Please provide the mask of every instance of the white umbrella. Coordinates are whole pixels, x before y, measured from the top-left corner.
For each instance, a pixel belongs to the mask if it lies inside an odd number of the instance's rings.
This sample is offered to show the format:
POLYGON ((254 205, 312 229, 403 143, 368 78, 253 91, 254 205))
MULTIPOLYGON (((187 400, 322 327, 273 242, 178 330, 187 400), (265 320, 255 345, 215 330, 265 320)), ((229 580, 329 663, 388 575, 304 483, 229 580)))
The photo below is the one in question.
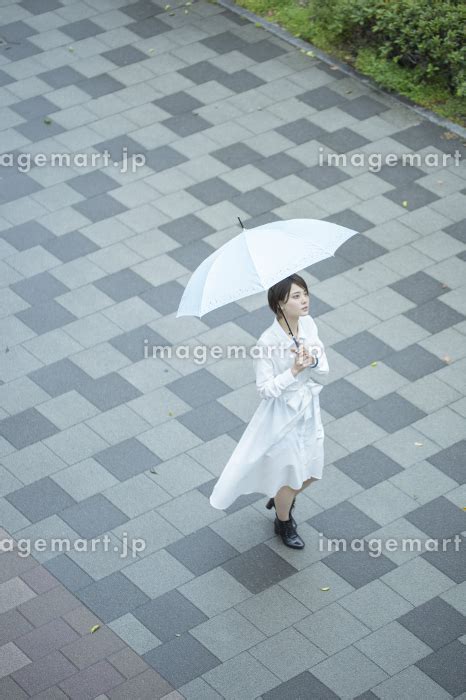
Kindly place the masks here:
POLYGON ((200 317, 213 310, 229 303, 265 290, 286 277, 313 264, 333 256, 338 247, 358 232, 333 223, 312 219, 293 219, 265 224, 251 229, 245 229, 205 259, 192 274, 182 296, 176 316, 195 316, 200 317))

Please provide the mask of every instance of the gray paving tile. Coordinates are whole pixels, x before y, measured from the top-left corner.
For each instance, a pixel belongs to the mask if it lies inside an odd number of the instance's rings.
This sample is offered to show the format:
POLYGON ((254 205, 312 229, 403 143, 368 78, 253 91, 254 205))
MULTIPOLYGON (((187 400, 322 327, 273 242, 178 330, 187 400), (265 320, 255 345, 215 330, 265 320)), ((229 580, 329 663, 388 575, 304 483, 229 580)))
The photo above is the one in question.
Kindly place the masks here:
POLYGON ((7 42, 19 42, 24 39, 33 35, 39 34, 36 30, 25 22, 19 20, 11 23, 1 25, 1 34, 3 39, 7 42))
POLYGON ((73 231, 60 236, 54 237, 42 243, 42 247, 64 263, 69 262, 78 258, 84 257, 100 248, 79 231, 73 231))
POLYGON ((439 539, 450 537, 463 531, 464 529, 464 516, 460 508, 443 496, 439 496, 431 501, 408 513, 404 517, 410 522, 430 537, 439 539))
POLYGON ((102 171, 96 170, 67 180, 67 184, 85 197, 91 198, 97 195, 103 194, 119 187, 118 183, 102 171))
POLYGON ((226 31, 202 40, 200 43, 206 46, 210 49, 220 54, 224 54, 233 51, 241 51, 248 46, 247 43, 238 36, 232 32, 226 31))
POLYGON ((423 377, 444 367, 444 363, 436 356, 429 352, 416 343, 383 358, 384 363, 409 380, 414 381, 423 377))
POLYGON ((246 165, 255 164, 262 159, 261 155, 245 144, 240 143, 237 143, 212 151, 210 155, 218 160, 232 169, 240 168, 246 165))
POLYGON ((178 688, 186 683, 219 665, 219 659, 191 636, 188 632, 150 651, 143 655, 144 660, 162 675, 173 687, 178 688))
MULTIPOLYGON (((187 161, 189 159, 170 146, 161 146, 147 151, 144 153, 145 157, 145 164, 157 173, 177 166, 187 161)), ((140 147, 139 152, 144 151, 140 147)))
POLYGON ((52 11, 58 9, 62 8, 62 3, 57 0, 23 0, 20 4, 20 6, 32 14, 37 15, 52 11))
POLYGON ((263 41, 254 42, 247 45, 239 50, 244 54, 258 63, 260 63, 271 60, 285 53, 285 50, 277 45, 267 40, 261 40, 263 41))
POLYGON ((147 59, 148 55, 131 45, 125 45, 102 53, 101 56, 114 63, 119 66, 124 66, 147 59))
MULTIPOLYGON (((361 551, 355 551, 349 546, 345 551, 343 550, 333 552, 325 558, 325 565, 354 587, 359 588, 366 585, 372 581, 376 580, 388 572, 396 568, 396 564, 383 554, 373 556, 366 548, 361 551)), ((347 544, 350 539, 346 537, 347 544)))
POLYGON ((104 29, 97 24, 86 18, 86 19, 79 20, 72 23, 66 24, 60 27, 60 30, 72 39, 78 41, 95 36, 104 32, 104 29))
POLYGON ((236 196, 240 194, 238 190, 227 183, 219 177, 214 177, 186 188, 186 191, 207 205, 213 205, 226 200, 233 200, 236 196))
POLYGON ((353 237, 342 245, 338 251, 338 255, 349 261, 353 265, 361 265, 382 255, 388 250, 376 243, 366 236, 360 234, 353 237))
POLYGON ((263 544, 259 544, 252 548, 225 562, 221 567, 226 571, 245 587, 252 593, 259 593, 269 587, 282 581, 296 572, 295 568, 267 546, 263 544))
POLYGON ((466 483, 466 471, 464 467, 464 456, 466 453, 466 440, 462 440, 443 450, 427 458, 427 460, 445 474, 456 481, 460 484, 466 483))
POLYGON ((186 137, 202 131, 212 126, 212 124, 198 115, 194 114, 188 112, 188 113, 176 115, 160 123, 181 137, 186 137))
POLYGON ((397 188, 405 187, 421 177, 425 175, 424 171, 411 165, 405 164, 407 165, 397 164, 392 166, 384 164, 375 174, 382 179, 397 188))
POLYGON ((37 46, 33 44, 27 39, 24 39, 19 42, 9 45, 8 52, 8 58, 11 63, 25 59, 41 53, 43 52, 37 46))
POLYGON ((448 226, 443 229, 447 234, 460 241, 466 244, 466 219, 455 223, 448 226))
POLYGON ((360 408, 370 402, 371 398, 366 394, 355 387, 345 379, 341 378, 327 385, 326 390, 322 396, 321 403, 322 408, 336 418, 339 418, 347 414, 360 408))
POLYGON ((71 85, 78 83, 86 77, 70 66, 65 65, 58 68, 56 68, 43 72, 38 75, 38 78, 42 80, 55 89, 59 89, 71 85))
POLYGON ((109 195, 105 193, 72 205, 74 209, 94 223, 120 214, 129 208, 109 195))
POLYGON ((320 142, 338 153, 346 153, 360 147, 370 143, 368 139, 346 127, 344 127, 327 134, 320 135, 320 142))
POLYGON ((196 435, 203 440, 211 440, 222 434, 240 426, 244 423, 235 415, 216 401, 203 404, 202 412, 195 409, 182 415, 177 418, 178 421, 196 435))
POLYGON ((30 120, 48 115, 58 110, 59 108, 45 97, 39 95, 39 96, 34 97, 24 100, 12 105, 11 108, 25 119, 30 120))
POLYGON ((117 508, 101 494, 97 494, 64 509, 60 515, 64 521, 68 523, 81 537, 90 538, 94 537, 110 530, 126 522, 128 518, 121 510, 117 508))
MULTIPOLYGON (((142 146, 135 140, 129 136, 124 135, 112 138, 95 144, 94 147, 99 153, 104 153, 108 151, 110 157, 113 162, 120 162, 126 153, 129 159, 133 155, 142 153, 144 150, 142 146)), ((121 87, 125 87, 122 84, 121 87)))
POLYGON ((108 74, 101 74, 84 80, 79 83, 79 88, 89 94, 90 98, 97 98, 114 92, 123 89, 125 86, 120 82, 108 74))
POLYGON ((110 447, 94 455, 94 459, 104 466, 108 471, 121 481, 125 481, 133 476, 156 467, 161 461, 156 455, 134 438, 131 438, 110 447))
POLYGON ((393 349, 388 345, 377 338, 368 331, 364 331, 346 339, 335 343, 333 347, 335 351, 342 355, 353 363, 362 368, 374 361, 381 360, 385 361, 385 357, 393 353, 393 349))
POLYGON ((94 379, 79 387, 78 391, 93 404, 102 411, 107 411, 133 399, 141 395, 141 392, 129 382, 115 372, 113 372, 98 379, 94 379))
POLYGON ((45 366, 32 372, 28 376, 32 381, 47 392, 50 396, 55 397, 74 389, 78 390, 87 383, 91 381, 91 377, 78 367, 67 357, 54 363, 45 366))
POLYGON ((159 639, 163 642, 167 642, 186 632, 196 626, 206 621, 208 617, 177 590, 172 590, 137 608, 132 614, 141 622, 159 639))
MULTIPOLYGON (((131 31, 138 36, 143 39, 151 38, 172 30, 172 28, 165 22, 155 17, 150 16, 148 18, 127 24, 127 29, 131 31)), ((140 2, 135 4, 147 8, 146 3, 140 2)), ((153 6, 156 12, 163 12, 160 8, 153 6)))
POLYGON ((43 272, 15 283, 10 286, 12 290, 31 305, 39 304, 69 291, 69 288, 63 284, 48 272, 43 272))
POLYGON ((148 602, 149 598, 135 585, 125 576, 121 572, 116 572, 104 578, 77 592, 78 598, 102 620, 107 623, 112 621, 148 602))
POLYGON ((74 499, 61 488, 58 484, 48 477, 44 477, 7 495, 6 499, 26 517, 32 522, 37 522, 49 516, 60 512, 64 509, 73 506, 75 503, 74 499))
POLYGON ((345 209, 337 213, 324 218, 325 221, 327 221, 346 226, 360 233, 362 233, 369 229, 373 228, 373 224, 362 216, 354 212, 350 209, 345 209))
POLYGON ((217 78, 217 81, 226 88, 238 94, 254 89, 262 85, 266 84, 265 81, 246 70, 241 70, 231 74, 225 74, 217 78))
POLYGON ((170 544, 166 548, 167 551, 197 576, 199 576, 221 565, 238 554, 237 550, 216 533, 209 527, 204 527, 193 533, 182 538, 170 544))
POLYGON ((94 582, 90 576, 65 554, 61 554, 44 563, 45 568, 68 589, 73 592, 90 585, 94 582))
POLYGON ((297 95, 297 99, 305 103, 318 110, 322 110, 339 105, 346 105, 350 103, 346 98, 333 90, 325 86, 304 92, 300 95, 297 95))
POLYGON ((43 691, 73 675, 76 671, 75 666, 70 662, 57 650, 47 656, 37 660, 12 674, 12 678, 31 696, 43 691))
POLYGON ((227 73, 216 66, 207 59, 179 69, 177 72, 195 83, 195 84, 200 85, 213 80, 218 82, 229 74, 227 73))
POLYGON ((297 176, 320 190, 332 186, 349 179, 351 177, 335 166, 323 165, 315 165, 303 169, 295 173, 297 176))
POLYGON ((437 551, 426 552, 421 555, 423 559, 447 576, 450 579, 458 584, 464 583, 466 579, 466 545, 465 547, 464 537, 456 541, 454 540, 447 543, 443 549, 443 542, 440 549, 437 551))
MULTIPOLYGON (((262 188, 256 188, 245 193, 239 195, 232 200, 232 204, 238 207, 252 216, 256 216, 282 206, 284 202, 262 188)), ((257 167, 261 167, 259 163, 257 167)))
POLYGON ((14 82, 14 78, 9 75, 3 71, 1 69, 0 71, 0 87, 3 87, 14 82))
POLYGON ((76 320, 76 316, 67 310, 53 299, 50 299, 17 313, 16 317, 37 334, 39 335, 61 327, 76 320))
POLYGON ((215 252, 214 248, 203 241, 194 241, 181 248, 181 247, 170 252, 169 256, 188 269, 193 271, 210 255, 215 252))
MULTIPOLYGON (((2 182, 2 190, 0 196, 0 204, 5 204, 39 191, 43 188, 25 173, 13 175, 2 182)), ((20 125, 15 128, 18 130, 27 130, 29 122, 24 125, 20 125)))
POLYGON ((433 334, 438 333, 464 320, 464 316, 438 299, 434 299, 404 313, 405 316, 416 323, 423 328, 433 334))
POLYGON ((457 640, 456 640, 416 662, 417 667, 454 697, 458 697, 463 692, 466 685, 466 646, 457 640))
MULTIPOLYGON (((111 338, 109 342, 114 347, 121 353, 133 361, 136 362, 148 357, 152 356, 151 348, 155 346, 165 347, 172 345, 166 339, 148 326, 144 325, 111 338)), ((146 300, 149 294, 156 296, 156 290, 147 284, 148 289, 140 295, 142 299, 146 300)), ((139 284, 136 279, 135 285, 139 284)))
POLYGON ((395 432, 428 415, 395 392, 393 392, 381 398, 371 402, 359 409, 360 413, 385 430, 390 433, 395 432))
POLYGON ((16 641, 16 645, 33 661, 49 654, 59 649, 64 645, 74 641, 80 637, 62 618, 48 623, 20 637, 16 641))
POLYGON ((401 206, 404 201, 406 201, 408 210, 411 211, 427 205, 439 199, 439 196, 416 183, 409 183, 384 193, 383 196, 401 206))
MULTIPOLYGON (((275 129, 276 132, 298 145, 306 143, 313 140, 319 140, 319 138, 325 131, 323 128, 309 121, 304 117, 288 123, 275 129)), ((343 180, 350 177, 345 175, 335 167, 327 168, 320 166, 314 166, 308 170, 315 170, 316 174, 320 170, 327 170, 330 177, 330 172, 335 171, 341 174, 343 180)))
POLYGON ((34 408, 30 408, 19 413, 4 419, 0 421, 0 434, 16 448, 20 449, 44 439, 58 432, 58 428, 34 408))
POLYGON ((121 684, 125 679, 107 660, 99 662, 88 668, 82 670, 66 680, 61 681, 60 686, 71 700, 77 700, 83 697, 98 697, 121 684))
POLYGON ((120 302, 142 293, 147 290, 153 288, 149 283, 129 268, 126 268, 95 281, 93 284, 116 302, 120 302))
POLYGON ((388 285, 391 289, 404 296, 418 305, 423 304, 434 299, 449 290, 446 286, 423 271, 420 271, 388 285))
POLYGON ((362 95, 352 100, 348 100, 345 104, 339 105, 339 108, 359 120, 365 120, 371 117, 379 114, 387 110, 388 106, 367 95, 362 95))
POLYGON ((15 129, 32 142, 35 142, 55 136, 64 132, 66 130, 54 121, 52 116, 52 122, 44 121, 43 117, 33 119, 26 122, 15 127, 15 129))
POLYGON ((156 106, 172 115, 176 115, 185 114, 203 106, 202 102, 193 97, 186 92, 180 91, 155 100, 153 102, 156 106))
POLYGON ((134 19, 143 20, 149 19, 154 16, 165 12, 162 8, 153 3, 148 3, 143 0, 139 0, 139 1, 120 8, 120 11, 134 19))
POLYGON ((160 225, 160 230, 170 236, 180 244, 184 245, 192 241, 200 239, 214 232, 215 229, 194 215, 190 214, 160 225))
POLYGON ((334 464, 337 468, 359 484, 364 488, 367 489, 403 471, 402 467, 388 456, 373 446, 369 445, 335 461, 334 464))
POLYGON ((0 645, 2 646, 10 641, 14 641, 19 637, 26 635, 35 628, 33 626, 15 607, 0 615, 0 645))
POLYGON ((303 168, 302 163, 285 153, 278 153, 254 163, 255 167, 259 169, 274 179, 279 179, 292 174, 296 174, 303 168))
POLYGON ((434 650, 437 650, 455 640, 466 632, 466 619, 455 609, 439 597, 435 597, 398 618, 397 621, 434 650))
POLYGON ((314 697, 323 700, 338 700, 339 696, 317 678, 309 671, 304 671, 296 676, 268 691, 261 696, 265 700, 281 700, 284 698, 301 698, 314 697))

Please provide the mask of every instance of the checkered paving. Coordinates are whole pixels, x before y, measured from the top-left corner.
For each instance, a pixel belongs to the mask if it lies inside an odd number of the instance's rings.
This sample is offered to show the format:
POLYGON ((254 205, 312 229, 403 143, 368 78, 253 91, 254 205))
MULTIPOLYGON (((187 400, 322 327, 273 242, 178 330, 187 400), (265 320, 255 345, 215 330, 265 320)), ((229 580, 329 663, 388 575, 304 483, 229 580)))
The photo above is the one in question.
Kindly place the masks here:
POLYGON ((170 6, 153 0, 0 0, 0 152, 21 156, 58 153, 111 154, 109 165, 61 167, 35 163, 30 169, 0 167, 0 535, 15 539, 109 537, 110 552, 45 551, 21 558, 18 551, 0 555, 0 698, 159 698, 273 700, 296 698, 458 698, 465 694, 465 549, 440 551, 319 551, 318 538, 449 538, 465 534, 466 374, 466 241, 465 168, 454 164, 370 167, 317 165, 319 153, 466 154, 461 141, 394 99, 298 49, 221 5, 200 0, 170 6), (311 314, 316 317, 332 368, 320 397, 327 438, 325 476, 299 496, 295 515, 307 546, 301 553, 288 549, 276 538, 261 494, 243 496, 223 512, 208 503, 212 487, 259 402, 250 361, 209 358, 202 366, 192 360, 144 357, 145 345, 252 344, 272 320, 264 295, 240 300, 201 318, 174 318, 190 273, 207 256, 239 231, 237 217, 248 227, 279 219, 310 217, 340 223, 360 232, 331 258, 304 270, 311 291, 311 314), (130 559, 117 553, 125 538, 144 537, 147 549, 130 559), (124 173, 125 155, 145 154, 145 165, 124 173))

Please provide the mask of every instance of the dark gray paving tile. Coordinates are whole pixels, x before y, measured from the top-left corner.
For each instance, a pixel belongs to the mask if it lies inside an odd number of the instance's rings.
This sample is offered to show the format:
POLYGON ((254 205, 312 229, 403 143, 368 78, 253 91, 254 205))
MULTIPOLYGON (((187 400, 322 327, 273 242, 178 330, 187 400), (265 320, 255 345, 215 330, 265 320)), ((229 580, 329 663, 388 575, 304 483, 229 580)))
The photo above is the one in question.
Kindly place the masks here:
POLYGON ((34 408, 29 409, 8 417, 0 421, 0 434, 18 450, 51 436, 58 432, 58 428, 34 408))
POLYGON ((307 182, 320 190, 340 183, 350 178, 350 176, 344 173, 337 166, 323 165, 313 165, 315 166, 308 167, 296 173, 296 175, 307 182))
POLYGON ((190 113, 186 113, 171 117, 161 122, 163 126, 168 128, 179 136, 183 138, 211 127, 212 124, 198 115, 190 113))
POLYGON ((129 382, 116 373, 111 373, 96 380, 92 380, 77 388, 80 393, 98 408, 102 411, 106 411, 140 396, 141 392, 129 382))
MULTIPOLYGON (((15 607, 0 615, 0 645, 2 646, 7 643, 14 640, 19 637, 26 634, 34 629, 34 627, 15 607)), ((5 555, 6 554, 2 554, 2 565, 5 555)))
POLYGON ((57 650, 46 656, 25 666, 12 674, 11 676, 30 696, 34 696, 43 691, 48 689, 76 673, 76 667, 57 650))
POLYGON ((457 542, 453 537, 453 542, 440 543, 438 551, 425 552, 420 556, 427 561, 457 584, 463 583, 466 579, 466 547, 465 538, 456 534, 457 542))
POLYGON ((239 168, 253 163, 255 164, 262 159, 261 155, 245 144, 237 143, 212 151, 210 155, 218 160, 232 169, 239 168))
POLYGON ((3 56, 12 63, 42 53, 43 51, 27 39, 23 39, 23 40, 6 44, 2 52, 2 56, 3 56))
POLYGON ((306 521, 308 523, 319 532, 322 532, 326 538, 340 538, 344 537, 348 540, 357 538, 361 538, 379 528, 379 524, 355 506, 347 501, 343 501, 336 505, 310 518, 306 521))
POLYGON ((339 418, 362 407, 372 400, 370 397, 349 382, 345 378, 341 378, 327 385, 321 399, 321 407, 335 418, 339 418))
POLYGON ((330 64, 324 61, 317 61, 314 65, 316 69, 330 76, 335 80, 340 80, 348 77, 344 72, 340 70, 335 68, 334 64, 330 64))
POLYGON ((39 191, 43 189, 35 180, 24 173, 18 173, 7 178, 1 183, 0 198, 0 204, 11 202, 39 191))
POLYGON ((50 253, 63 262, 67 262, 87 255, 99 249, 99 246, 78 231, 74 231, 60 236, 54 237, 42 243, 42 247, 50 252, 50 253))
POLYGON ((41 73, 36 76, 44 81, 53 88, 57 89, 71 85, 75 85, 86 77, 70 66, 65 65, 42 73, 41 73))
POLYGON ((126 154, 129 159, 134 155, 143 154, 145 149, 137 142, 129 136, 124 135, 100 142, 94 145, 94 148, 100 153, 108 152, 109 156, 113 162, 120 162, 126 154))
POLYGON ((152 346, 169 346, 172 344, 148 326, 144 325, 113 338, 109 341, 114 347, 130 359, 136 362, 147 357, 152 358, 152 346))
POLYGON ((226 200, 232 200, 241 193, 238 190, 227 183, 219 177, 214 177, 186 188, 186 191, 207 205, 213 205, 226 200))
POLYGON ((127 207, 109 195, 107 194, 102 194, 72 205, 74 209, 94 223, 117 215, 127 210, 127 207))
POLYGON ((264 172, 275 179, 280 179, 292 174, 296 174, 303 169, 302 163, 295 159, 285 153, 278 153, 254 163, 255 167, 264 172))
POLYGON ((79 83, 79 88, 88 93, 91 98, 97 98, 124 88, 125 86, 119 81, 107 74, 101 74, 84 80, 79 83))
POLYGON ((436 597, 413 609, 398 618, 397 621, 434 650, 436 650, 453 641, 466 632, 466 618, 450 605, 440 598, 436 597))
POLYGON ((464 315, 458 312, 438 299, 434 299, 404 313, 405 316, 433 334, 437 333, 458 323, 465 319, 464 315))
POLYGON ((156 287, 153 287, 140 295, 141 299, 153 307, 163 315, 167 315, 178 309, 181 298, 185 288, 175 280, 172 280, 156 287))
POLYGON ((27 518, 32 522, 37 522, 60 512, 64 509, 72 506, 76 503, 74 499, 49 477, 45 477, 37 481, 13 492, 4 497, 27 518))
POLYGON ((9 286, 12 290, 31 305, 41 303, 69 291, 69 288, 47 272, 43 272, 15 283, 9 286))
POLYGON ((448 476, 461 484, 466 483, 466 470, 465 466, 466 458, 466 440, 461 440, 453 445, 427 458, 427 461, 435 466, 448 476))
POLYGON ((101 56, 109 60, 119 66, 124 66, 147 59, 149 56, 132 45, 125 45, 102 53, 101 56))
POLYGON ((309 266, 306 269, 310 274, 314 276, 320 281, 328 279, 348 270, 353 266, 350 262, 339 256, 334 256, 309 266))
POLYGON ((0 679, 0 697, 4 698, 8 698, 8 700, 25 700, 29 697, 21 687, 13 680, 11 676, 6 676, 0 679))
POLYGON ((284 220, 273 212, 265 212, 265 213, 242 220, 246 228, 251 228, 265 224, 282 220, 284 220))
POLYGON ((153 101, 153 104, 172 115, 179 115, 187 112, 191 112, 196 109, 204 106, 202 102, 183 91, 180 91, 157 99, 153 101))
POLYGON ((230 201, 231 203, 251 215, 256 216, 263 213, 268 212, 283 205, 284 202, 269 192, 260 187, 259 187, 244 193, 240 194, 230 201))
POLYGON ((395 165, 391 165, 391 166, 384 164, 375 174, 382 179, 397 188, 406 186, 412 183, 417 179, 418 179, 426 174, 420 169, 407 164, 398 163, 395 165))
POLYGON ((244 586, 252 593, 259 593, 274 585, 279 583, 297 571, 295 567, 290 564, 269 547, 264 544, 259 544, 252 548, 225 562, 221 567, 226 571, 244 586))
POLYGON ((56 397, 71 390, 75 389, 79 391, 82 386, 92 382, 91 377, 67 358, 60 360, 33 371, 27 376, 52 397, 56 397))
POLYGON ((74 592, 87 586, 94 582, 92 578, 72 560, 65 554, 62 554, 49 560, 44 563, 45 568, 70 591, 74 592))
POLYGON ((135 438, 130 438, 108 448, 94 455, 93 458, 103 466, 114 476, 122 482, 138 474, 157 466, 161 461, 156 455, 135 438))
POLYGON ((396 393, 397 392, 393 392, 377 400, 374 400, 359 409, 360 413, 373 422, 383 428, 386 432, 393 433, 426 416, 427 414, 396 393))
POLYGON ((19 5, 34 15, 42 14, 46 12, 50 12, 62 7, 62 3, 57 0, 23 0, 19 5))
POLYGON ((117 572, 99 580, 87 587, 77 592, 77 597, 104 622, 108 623, 148 602, 149 598, 135 585, 125 576, 121 572, 117 572))
POLYGON ((218 82, 228 89, 238 94, 258 87, 265 84, 265 81, 246 70, 241 70, 231 74, 225 74, 224 76, 217 78, 217 82, 218 82))
POLYGON ((216 401, 212 401, 203 405, 202 410, 194 409, 178 417, 177 420, 192 432, 203 440, 211 440, 220 435, 241 425, 242 421, 235 415, 216 401))
POLYGON ((374 557, 366 548, 361 551, 355 551, 351 548, 349 538, 346 538, 346 552, 343 548, 339 551, 335 551, 325 557, 325 565, 344 579, 355 588, 359 588, 377 579, 397 567, 384 553, 374 557))
POLYGON ((170 146, 161 146, 147 151, 144 153, 145 157, 145 165, 149 167, 156 172, 160 172, 175 167, 185 162, 189 159, 170 146))
MULTIPOLYGON (((314 140, 319 140, 319 138, 325 131, 324 129, 303 118, 297 120, 276 128, 275 131, 286 138, 298 145, 314 140)), ((319 168, 319 166, 314 166, 314 168, 319 168)), ((338 171, 337 167, 333 169, 338 171)), ((321 165, 319 169, 323 169, 321 165)))
POLYGON ((308 91, 296 96, 298 100, 302 101, 320 111, 332 107, 348 104, 349 102, 345 97, 325 86, 324 86, 308 91))
POLYGON ((192 81, 198 85, 213 80, 218 82, 229 74, 220 69, 208 61, 204 60, 194 64, 181 68, 177 72, 192 81))
POLYGON ((374 224, 358 214, 357 214, 350 209, 346 209, 324 218, 324 220, 338 224, 347 227, 360 233, 360 234, 374 227, 374 224))
POLYGON ((172 590, 141 606, 134 611, 134 616, 142 623, 159 639, 163 642, 167 642, 194 627, 208 620, 207 616, 187 599, 178 590, 172 590))
POLYGON ((200 43, 206 46, 210 49, 220 54, 224 54, 235 50, 240 51, 248 47, 247 43, 234 33, 226 31, 207 38, 200 41, 200 43))
POLYGON ((82 195, 90 198, 110 191, 119 187, 119 184, 105 173, 101 171, 97 170, 68 179, 66 184, 82 195))
POLYGON ((387 252, 387 249, 360 233, 359 233, 343 243, 338 250, 338 256, 340 256, 355 266, 363 264, 380 256, 387 252))
POLYGON ((22 251, 38 245, 54 240, 55 236, 49 230, 39 223, 34 221, 30 221, 10 228, 0 233, 0 238, 2 238, 19 251, 22 251))
POLYGON ((39 117, 43 117, 56 111, 58 111, 59 108, 49 100, 41 95, 23 100, 15 104, 11 105, 11 109, 17 113, 25 119, 30 120, 39 117))
POLYGON ((415 665, 428 676, 454 697, 458 697, 463 693, 466 686, 466 646, 456 640, 418 661, 415 665))
POLYGON ((126 679, 106 660, 102 660, 91 666, 80 671, 74 675, 60 682, 60 686, 66 694, 71 700, 78 700, 83 697, 90 698, 96 698, 101 696, 122 683, 126 679))
POLYGON ((348 101, 339 107, 341 109, 355 118, 361 120, 365 120, 389 109, 388 106, 367 95, 363 95, 348 101))
POLYGON ((278 685, 274 688, 266 692, 261 695, 262 700, 283 700, 286 698, 289 700, 302 700, 314 698, 321 700, 338 700, 339 697, 329 688, 308 671, 304 671, 298 675, 278 685))
MULTIPOLYGON (((466 244, 466 219, 462 220, 444 228, 443 231, 449 235, 462 242, 466 244)), ((0 85, 1 83, 1 77, 0 79, 0 85)))
POLYGON ((101 494, 97 494, 72 505, 61 512, 60 517, 72 527, 81 537, 90 538, 100 535, 126 522, 128 518, 125 514, 101 494))
POLYGON ((214 232, 215 229, 194 215, 190 214, 158 226, 160 230, 170 236, 182 246, 192 241, 200 239, 214 232))
POLYGON ((35 333, 40 334, 59 328, 77 319, 76 317, 54 300, 48 300, 17 313, 16 317, 34 331, 35 333))
POLYGON ((384 193, 383 196, 401 206, 404 200, 407 202, 407 209, 410 211, 426 206, 434 201, 439 200, 439 196, 416 183, 410 183, 384 193))
POLYGON ((457 254, 457 258, 465 262, 466 262, 466 251, 462 251, 461 253, 457 254))
MULTIPOLYGON (((140 20, 127 25, 127 29, 131 31, 142 39, 151 38, 172 30, 171 26, 159 19, 154 17, 149 17, 146 19, 140 20)), ((146 3, 142 2, 136 4, 142 5, 146 5, 146 3)))
POLYGON ((345 153, 354 149, 370 143, 368 139, 346 127, 344 127, 328 134, 324 134, 320 137, 319 141, 328 147, 339 153, 345 153))
POLYGON ((205 314, 202 318, 203 323, 207 324, 211 328, 221 325, 230 321, 238 319, 238 317, 245 315, 245 310, 235 302, 232 302, 228 304, 205 314))
POLYGON ((97 24, 86 18, 78 21, 60 26, 60 30, 62 32, 76 41, 82 40, 103 33, 105 30, 97 24))
POLYGON ((196 408, 227 394, 231 391, 230 387, 213 375, 206 369, 203 368, 182 377, 166 385, 169 390, 173 392, 192 407, 196 408))
POLYGON ((460 139, 447 139, 443 138, 444 128, 424 119, 420 124, 409 127, 393 134, 390 137, 407 146, 415 152, 421 150, 427 146, 436 147, 445 152, 453 153, 461 143, 460 139))
MULTIPOLYGON (((203 527, 203 528, 170 544, 166 548, 167 551, 197 576, 201 575, 224 563, 238 554, 237 550, 216 533, 209 527, 203 527)), ((210 486, 210 493, 212 489, 210 486)))
POLYGON ((439 539, 450 537, 463 531, 464 529, 464 511, 442 495, 412 511, 403 516, 430 537, 439 539))
MULTIPOLYGON (((126 681, 115 688, 107 691, 107 696, 112 700, 128 700, 128 698, 133 698, 139 700, 151 700, 164 697, 172 692, 172 686, 158 673, 153 668, 149 668, 135 677, 130 678, 126 681)), ((141 664, 145 662, 141 658, 141 664)))
POLYGON ((449 291, 449 288, 423 271, 417 272, 389 285, 388 286, 398 293, 404 296, 415 304, 419 305, 436 298, 447 291, 449 291))
POLYGON ((39 627, 25 635, 18 638, 14 643, 33 661, 39 659, 57 650, 62 646, 79 638, 79 636, 63 619, 59 618, 39 627))
POLYGON ((3 87, 14 82, 14 78, 13 78, 2 70, 0 70, 0 87, 3 87))
POLYGON ((144 660, 166 679, 173 687, 178 688, 220 664, 220 660, 198 641, 191 636, 188 632, 183 635, 155 648, 142 656, 144 660))
POLYGON ((389 355, 384 358, 384 363, 409 380, 414 381, 445 366, 440 359, 417 344, 413 345, 389 355))
POLYGON ((271 321, 269 306, 264 306, 251 312, 244 314, 235 320, 235 322, 238 326, 252 335, 253 337, 258 338, 265 329, 269 326, 271 321))
POLYGON ((169 252, 168 255, 186 268, 193 271, 209 256, 217 250, 202 240, 200 241, 194 241, 184 246, 169 252))
POLYGON ((381 360, 394 352, 392 348, 367 331, 363 331, 351 337, 338 342, 333 345, 334 350, 361 368, 368 365, 373 361, 381 360))
POLYGON ((369 445, 335 461, 334 465, 358 484, 367 489, 389 478, 404 470, 400 465, 372 445, 369 445))
POLYGON ((274 59, 275 58, 286 53, 286 50, 280 47, 266 39, 261 41, 251 43, 240 49, 240 52, 259 63, 274 59))
POLYGON ((108 275, 93 282, 94 286, 98 288, 115 301, 118 302, 128 299, 152 288, 152 285, 130 269, 127 268, 108 275))
POLYGON ((15 130, 19 132, 31 141, 35 142, 58 135, 64 132, 66 130, 54 121, 49 121, 45 122, 43 116, 26 122, 15 127, 15 130))
POLYGON ((0 32, 1 36, 7 43, 14 42, 18 42, 30 36, 39 34, 38 32, 25 22, 21 21, 17 21, 7 24, 0 25, 0 32))
POLYGON ((146 20, 151 18, 156 15, 164 13, 164 9, 153 2, 145 0, 140 0, 137 2, 119 8, 119 11, 134 19, 141 20, 146 20))

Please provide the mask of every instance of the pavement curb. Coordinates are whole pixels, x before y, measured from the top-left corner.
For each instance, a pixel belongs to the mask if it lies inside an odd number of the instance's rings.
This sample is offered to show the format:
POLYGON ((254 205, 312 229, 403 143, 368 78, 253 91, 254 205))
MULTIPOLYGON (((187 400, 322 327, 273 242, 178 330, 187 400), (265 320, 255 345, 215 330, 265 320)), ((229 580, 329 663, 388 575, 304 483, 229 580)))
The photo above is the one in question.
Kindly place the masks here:
POLYGON ((255 23, 259 23, 264 29, 299 49, 307 51, 312 50, 316 57, 328 64, 337 66, 340 71, 370 87, 376 91, 392 98, 413 111, 421 117, 456 134, 461 138, 466 139, 466 128, 440 116, 428 109, 421 107, 408 98, 391 91, 380 86, 371 78, 361 73, 347 64, 335 58, 308 42, 294 36, 285 29, 246 9, 238 6, 233 0, 216 0, 217 4, 255 23))

